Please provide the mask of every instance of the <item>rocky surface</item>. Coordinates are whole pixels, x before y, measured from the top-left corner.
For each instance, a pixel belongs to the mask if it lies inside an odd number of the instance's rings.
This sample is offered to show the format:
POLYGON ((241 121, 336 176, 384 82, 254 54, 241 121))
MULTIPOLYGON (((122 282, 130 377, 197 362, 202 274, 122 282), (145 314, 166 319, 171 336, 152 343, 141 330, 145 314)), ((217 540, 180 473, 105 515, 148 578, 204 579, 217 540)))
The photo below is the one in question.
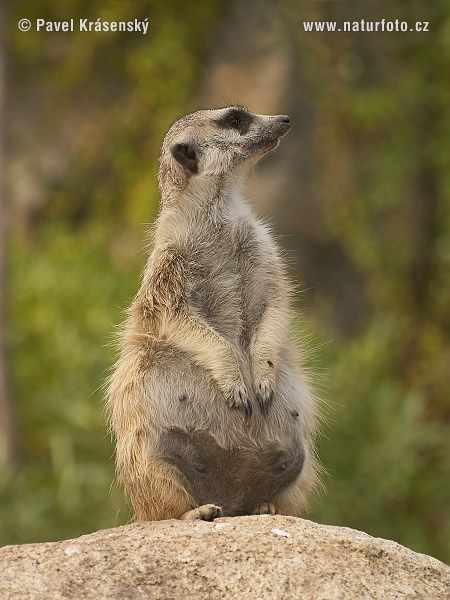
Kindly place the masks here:
POLYGON ((416 553, 393 542, 375 538, 351 529, 320 525, 293 517, 269 516, 223 518, 210 523, 199 521, 170 521, 139 523, 98 532, 68 541, 5 547, 0 549, 0 600, 51 600, 68 599, 99 600, 106 599, 135 600, 148 598, 181 600, 278 599, 300 598, 304 600, 365 599, 386 599, 444 600, 450 597, 450 568, 430 557, 416 553))

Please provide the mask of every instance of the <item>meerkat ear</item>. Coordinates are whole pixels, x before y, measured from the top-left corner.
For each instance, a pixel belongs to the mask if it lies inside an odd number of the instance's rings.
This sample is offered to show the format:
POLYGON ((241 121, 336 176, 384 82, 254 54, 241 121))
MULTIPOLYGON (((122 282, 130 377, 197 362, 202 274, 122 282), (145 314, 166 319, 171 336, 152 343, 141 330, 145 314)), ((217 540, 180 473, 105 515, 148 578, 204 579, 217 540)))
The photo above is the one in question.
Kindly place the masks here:
POLYGON ((172 156, 183 166, 187 169, 193 174, 198 172, 198 167, 197 154, 193 146, 189 144, 178 143, 173 146, 171 150, 172 156))

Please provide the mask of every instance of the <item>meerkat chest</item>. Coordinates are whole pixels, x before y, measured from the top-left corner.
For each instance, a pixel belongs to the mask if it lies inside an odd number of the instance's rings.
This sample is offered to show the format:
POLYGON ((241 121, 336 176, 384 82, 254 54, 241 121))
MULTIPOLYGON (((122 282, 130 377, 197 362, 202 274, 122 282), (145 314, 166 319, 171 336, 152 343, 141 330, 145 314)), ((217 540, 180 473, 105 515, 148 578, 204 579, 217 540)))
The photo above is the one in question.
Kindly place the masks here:
POLYGON ((189 275, 190 301, 193 308, 216 329, 225 336, 235 338, 241 336, 242 330, 248 328, 250 324, 255 323, 263 311, 273 283, 273 271, 270 264, 272 252, 270 246, 255 226, 243 220, 232 225, 219 228, 207 239, 199 237, 189 262, 189 275))

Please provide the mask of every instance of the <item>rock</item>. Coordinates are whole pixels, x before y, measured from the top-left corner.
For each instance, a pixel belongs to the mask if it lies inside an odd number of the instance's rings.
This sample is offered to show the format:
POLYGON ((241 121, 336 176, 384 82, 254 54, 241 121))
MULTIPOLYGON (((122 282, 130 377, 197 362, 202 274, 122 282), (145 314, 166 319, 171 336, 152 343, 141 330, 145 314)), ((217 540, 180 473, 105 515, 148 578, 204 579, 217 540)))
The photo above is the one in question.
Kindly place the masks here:
POLYGON ((442 600, 450 598, 450 568, 433 558, 416 553, 394 542, 375 538, 351 529, 321 525, 293 517, 269 516, 251 516, 219 519, 211 523, 200 521, 170 521, 138 523, 98 532, 68 541, 5 547, 0 549, 0 600, 51 600, 68 599, 99 600, 108 599, 133 600, 149 598, 178 600, 287 599, 295 598, 320 600, 355 599, 389 599, 442 600))

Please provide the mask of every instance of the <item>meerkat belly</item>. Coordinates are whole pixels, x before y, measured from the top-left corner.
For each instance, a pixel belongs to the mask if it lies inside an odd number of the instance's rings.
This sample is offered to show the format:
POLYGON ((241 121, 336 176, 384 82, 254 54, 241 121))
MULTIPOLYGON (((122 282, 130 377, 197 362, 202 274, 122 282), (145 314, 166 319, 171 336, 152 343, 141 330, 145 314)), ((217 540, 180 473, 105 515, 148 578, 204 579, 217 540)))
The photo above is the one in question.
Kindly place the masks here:
POLYGON ((288 367, 280 371, 277 387, 279 400, 265 417, 255 408, 250 424, 246 423, 240 411, 230 411, 209 373, 177 349, 165 347, 155 351, 154 359, 147 369, 146 379, 149 421, 149 443, 152 455, 173 464, 184 475, 188 492, 201 504, 213 502, 219 504, 227 515, 247 514, 294 482, 301 473, 308 456, 304 433, 301 383, 288 367))
POLYGON ((272 500, 277 494, 295 481, 301 472, 305 457, 304 449, 300 443, 292 444, 287 450, 283 449, 275 442, 268 442, 261 446, 252 443, 248 439, 246 444, 240 447, 224 448, 219 445, 212 434, 203 430, 190 432, 177 428, 172 428, 164 432, 161 438, 165 451, 165 459, 171 464, 177 467, 186 479, 188 492, 195 498, 199 505, 213 503, 221 506, 223 516, 234 516, 252 513, 257 507, 272 500))

